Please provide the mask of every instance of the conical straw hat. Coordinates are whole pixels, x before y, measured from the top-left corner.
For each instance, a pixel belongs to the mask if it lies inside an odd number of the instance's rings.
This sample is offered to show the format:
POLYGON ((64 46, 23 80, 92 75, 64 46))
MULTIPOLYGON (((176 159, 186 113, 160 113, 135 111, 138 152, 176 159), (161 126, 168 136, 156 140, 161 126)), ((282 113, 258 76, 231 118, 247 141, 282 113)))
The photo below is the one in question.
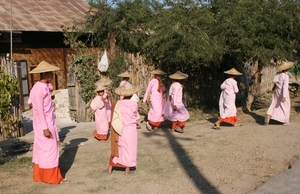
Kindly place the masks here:
POLYGON ((156 69, 150 72, 152 74, 160 75, 167 74, 165 72, 159 69, 156 69))
POLYGON ((122 73, 116 76, 120 77, 131 77, 133 76, 126 71, 122 73))
POLYGON ((280 65, 276 68, 278 70, 276 71, 281 71, 286 70, 290 68, 294 65, 294 62, 288 62, 282 61, 280 65))
POLYGON ((111 84, 112 82, 112 80, 108 78, 103 78, 105 77, 102 78, 96 82, 95 83, 96 86, 98 86, 98 84, 102 84, 103 86, 107 86, 111 84))
POLYGON ((171 79, 180 80, 188 78, 188 75, 183 73, 179 71, 177 71, 177 72, 169 76, 171 79))
POLYGON ((42 61, 38 66, 28 73, 30 73, 30 74, 34 73, 38 73, 49 72, 60 70, 60 68, 50 64, 45 61, 42 61))
POLYGON ((138 85, 134 85, 129 82, 126 82, 124 85, 120 86, 119 87, 115 89, 115 93, 121 96, 131 96, 140 90, 140 86, 138 85))
POLYGON ((105 90, 106 88, 104 85, 100 84, 98 84, 96 89, 95 90, 96 92, 105 90))
POLYGON ((231 69, 223 72, 226 74, 233 75, 242 75, 242 73, 241 73, 234 68, 231 69))

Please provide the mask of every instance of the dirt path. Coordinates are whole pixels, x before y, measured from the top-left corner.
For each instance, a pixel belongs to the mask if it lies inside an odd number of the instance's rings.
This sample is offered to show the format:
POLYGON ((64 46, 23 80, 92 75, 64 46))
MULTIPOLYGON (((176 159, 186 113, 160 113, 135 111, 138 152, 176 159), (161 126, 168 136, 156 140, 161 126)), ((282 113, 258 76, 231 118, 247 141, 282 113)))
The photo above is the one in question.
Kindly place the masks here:
MULTIPOLYGON (((272 122, 267 126, 263 126, 264 109, 250 114, 244 114, 239 111, 238 115, 243 126, 239 127, 222 126, 222 130, 215 130, 211 129, 213 118, 206 120, 189 122, 184 134, 170 132, 168 125, 157 132, 150 132, 146 130, 144 122, 140 124, 142 129, 138 130, 138 164, 133 175, 125 176, 124 171, 116 170, 110 176, 101 172, 107 167, 110 151, 110 142, 100 142, 94 139, 92 133, 95 123, 75 123, 59 120, 59 125, 61 129, 60 136, 69 144, 61 153, 60 162, 62 171, 66 174, 66 178, 72 180, 71 184, 54 186, 41 183, 33 183, 32 178, 32 166, 18 168, 7 171, 0 167, 0 189, 6 193, 71 193, 75 194, 88 193, 121 193, 125 194, 140 193, 160 194, 177 193, 220 193, 229 194, 236 193, 240 194, 252 192, 256 187, 270 178, 287 169, 300 156, 300 132, 299 128, 300 122, 299 117, 296 112, 292 112, 291 119, 294 125, 284 126, 272 122)), ((33 139, 33 133, 31 132, 19 140, 31 142, 33 139)), ((31 157, 32 153, 30 152, 25 155, 31 157)))

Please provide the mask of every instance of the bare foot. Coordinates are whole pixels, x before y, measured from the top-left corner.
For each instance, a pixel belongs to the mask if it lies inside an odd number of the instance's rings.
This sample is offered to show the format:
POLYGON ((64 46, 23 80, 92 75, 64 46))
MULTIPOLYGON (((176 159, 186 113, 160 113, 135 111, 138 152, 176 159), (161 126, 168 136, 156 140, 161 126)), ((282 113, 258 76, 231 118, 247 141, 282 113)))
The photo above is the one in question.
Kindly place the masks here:
POLYGON ((112 166, 110 164, 107 169, 103 170, 103 173, 105 173, 109 175, 112 173, 112 166))
POLYGON ((129 175, 134 173, 132 172, 131 172, 129 167, 126 167, 125 171, 125 175, 129 175))
POLYGON ((59 147, 63 147, 67 145, 67 143, 58 141, 58 143, 59 147))

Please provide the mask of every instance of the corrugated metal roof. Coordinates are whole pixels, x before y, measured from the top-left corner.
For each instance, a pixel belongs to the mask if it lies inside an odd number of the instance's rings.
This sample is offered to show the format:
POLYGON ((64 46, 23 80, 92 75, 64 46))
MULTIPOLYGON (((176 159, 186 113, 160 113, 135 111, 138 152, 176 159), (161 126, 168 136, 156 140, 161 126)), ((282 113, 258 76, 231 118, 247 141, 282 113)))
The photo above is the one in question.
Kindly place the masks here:
MULTIPOLYGON (((70 25, 73 20, 84 21, 86 13, 90 8, 88 4, 82 0, 12 0, 12 31, 48 31, 57 32, 61 31, 61 25, 70 25)), ((10 0, 0 0, 0 31, 10 31, 10 0)))

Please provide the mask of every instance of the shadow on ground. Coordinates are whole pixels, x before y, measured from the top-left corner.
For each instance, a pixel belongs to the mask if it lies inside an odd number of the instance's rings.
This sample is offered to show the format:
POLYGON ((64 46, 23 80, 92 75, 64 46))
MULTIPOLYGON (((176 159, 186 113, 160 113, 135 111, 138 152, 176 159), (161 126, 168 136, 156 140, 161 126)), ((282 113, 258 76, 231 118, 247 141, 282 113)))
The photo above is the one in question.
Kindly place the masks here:
POLYGON ((25 134, 30 133, 33 129, 32 123, 32 119, 27 117, 22 117, 22 122, 25 134))
POLYGON ((13 158, 15 158, 26 153, 30 150, 32 149, 32 143, 26 142, 27 141, 22 141, 18 139, 9 139, 11 140, 7 140, 0 142, 0 164, 3 164, 4 162, 13 158))
POLYGON ((73 129, 77 127, 75 126, 68 126, 66 127, 60 128, 59 133, 58 131, 60 141, 63 142, 65 140, 67 133, 69 133, 71 129, 73 129))
POLYGON ((61 150, 64 150, 63 154, 60 156, 59 160, 60 168, 63 176, 64 178, 67 172, 68 172, 72 165, 74 161, 75 157, 77 153, 78 147, 84 142, 88 141, 88 139, 86 138, 78 138, 70 140, 70 143, 61 150))
MULTIPOLYGON (((164 135, 168 140, 171 147, 177 159, 186 173, 190 178, 193 182, 196 187, 199 191, 199 193, 201 193, 220 194, 220 193, 202 174, 197 167, 192 161, 186 151, 177 140, 189 141, 193 140, 190 138, 182 137, 182 138, 174 136, 170 129, 172 124, 172 122, 168 121, 164 121, 166 122, 163 122, 160 128, 164 131, 164 135)), ((155 135, 161 135, 161 133, 151 132, 145 132, 144 135, 149 137, 155 135)))

